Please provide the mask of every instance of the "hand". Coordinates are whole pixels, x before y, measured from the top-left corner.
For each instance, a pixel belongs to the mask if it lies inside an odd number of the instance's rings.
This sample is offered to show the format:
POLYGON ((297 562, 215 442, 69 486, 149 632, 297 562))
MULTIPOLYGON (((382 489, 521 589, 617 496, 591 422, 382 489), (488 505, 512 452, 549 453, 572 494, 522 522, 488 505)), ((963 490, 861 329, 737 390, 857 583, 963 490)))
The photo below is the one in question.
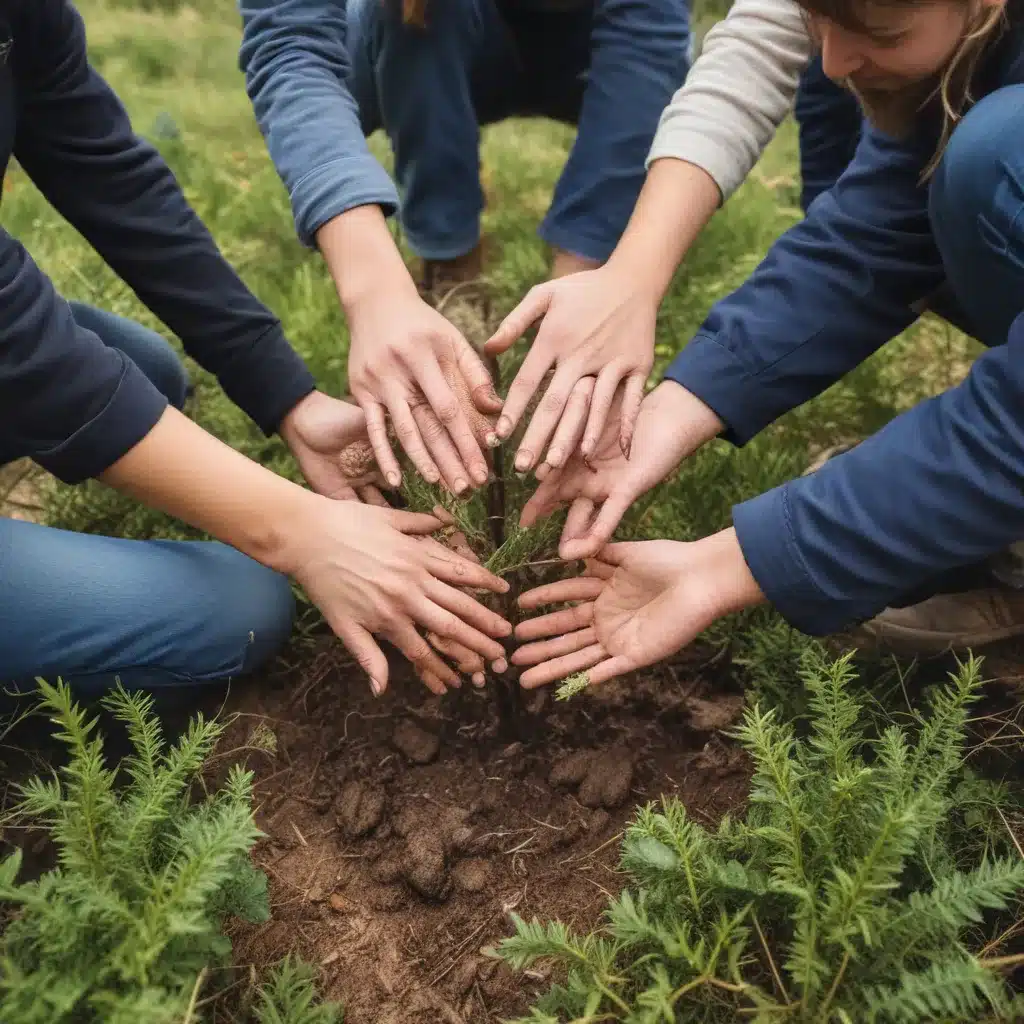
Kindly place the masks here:
MULTIPOLYGON (((551 367, 555 373, 526 430, 515 459, 515 470, 525 472, 536 466, 565 411, 574 388, 582 378, 596 377, 580 448, 585 457, 594 455, 620 385, 624 390, 618 414, 612 417, 617 445, 628 455, 646 381, 652 369, 657 300, 638 289, 635 282, 604 268, 575 274, 534 287, 505 319, 483 348, 490 354, 505 352, 538 318, 543 320, 532 346, 509 389, 496 430, 502 440, 510 436, 551 367)), ((545 459, 550 466, 560 467, 574 451, 578 436, 570 449, 557 437, 545 459)))
POLYGON ((706 405, 675 382, 665 381, 642 401, 631 454, 628 460, 621 450, 615 417, 608 421, 588 464, 581 452, 574 453, 562 468, 537 470, 543 481, 523 508, 519 524, 527 528, 568 502, 570 507, 560 542, 559 555, 567 560, 594 556, 611 538, 623 515, 637 498, 665 479, 685 458, 721 431, 722 423, 706 405))
POLYGON ((499 442, 485 413, 496 414, 502 406, 483 361, 463 336, 441 315, 414 293, 372 293, 348 308, 351 335, 349 381, 353 396, 365 413, 370 442, 387 481, 394 488, 401 483, 401 472, 387 435, 385 412, 389 414, 400 442, 419 473, 432 484, 442 479, 455 494, 463 494, 472 484, 483 485, 490 475, 484 445, 493 447, 499 442))
POLYGON ((730 529, 695 543, 660 541, 608 545, 588 566, 583 576, 543 586, 522 594, 518 603, 524 610, 562 602, 582 602, 571 608, 521 622, 514 633, 518 641, 535 641, 517 649, 511 661, 516 665, 533 666, 520 677, 523 688, 538 687, 586 670, 591 686, 657 662, 684 647, 722 615, 763 602, 764 597, 747 566, 734 530, 730 529))
POLYGON ((302 585, 334 631, 369 676, 375 694, 382 694, 388 682, 388 664, 373 635, 378 633, 398 647, 413 664, 419 676, 434 693, 443 694, 448 686, 459 687, 459 676, 431 648, 416 629, 420 627, 504 667, 504 649, 497 639, 511 634, 511 625, 460 588, 480 588, 496 593, 506 593, 509 585, 477 564, 453 552, 430 536, 444 525, 439 518, 349 502, 335 502, 304 492, 309 498, 301 514, 291 519, 280 566, 302 585))
POLYGON ((362 500, 371 504, 386 506, 387 502, 378 488, 384 483, 368 442, 364 413, 357 405, 338 400, 316 390, 295 406, 281 423, 280 433, 296 460, 311 488, 319 494, 337 500, 362 500))

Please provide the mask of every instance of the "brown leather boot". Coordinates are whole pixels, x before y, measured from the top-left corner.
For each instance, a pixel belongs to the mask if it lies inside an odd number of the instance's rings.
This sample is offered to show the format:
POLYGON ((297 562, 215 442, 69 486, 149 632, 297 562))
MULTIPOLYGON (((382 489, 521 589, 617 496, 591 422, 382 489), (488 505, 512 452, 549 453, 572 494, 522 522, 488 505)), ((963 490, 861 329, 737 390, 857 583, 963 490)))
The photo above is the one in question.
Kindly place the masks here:
POLYGON ((419 276, 418 287, 422 293, 439 298, 456 286, 474 281, 482 276, 484 260, 484 246, 482 240, 467 253, 450 260, 422 260, 419 276))

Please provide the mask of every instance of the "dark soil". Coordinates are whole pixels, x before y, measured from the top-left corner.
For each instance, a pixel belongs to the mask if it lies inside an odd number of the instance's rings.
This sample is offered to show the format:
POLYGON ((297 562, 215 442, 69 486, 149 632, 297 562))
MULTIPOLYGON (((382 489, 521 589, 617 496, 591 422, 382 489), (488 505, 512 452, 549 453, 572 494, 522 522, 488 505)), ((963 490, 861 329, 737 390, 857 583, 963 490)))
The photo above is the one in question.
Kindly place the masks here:
POLYGON ((437 699, 413 679, 395 678, 383 699, 376 700, 339 645, 327 643, 300 675, 235 696, 229 706, 240 714, 223 749, 257 745, 271 749, 244 753, 257 775, 258 822, 266 834, 255 858, 271 879, 272 920, 266 925, 241 928, 233 935, 237 962, 263 965, 293 950, 321 967, 325 995, 345 1003, 347 1024, 472 1024, 507 1019, 525 1011, 547 980, 540 971, 517 977, 483 951, 511 932, 510 914, 560 919, 578 929, 591 929, 624 880, 616 870, 622 831, 638 805, 668 793, 683 798, 691 815, 713 827, 725 811, 736 809, 747 793, 748 767, 744 755, 716 733, 739 717, 743 695, 696 653, 641 678, 629 678, 559 703, 548 690, 528 697, 524 736, 510 743, 496 719, 494 693, 470 688, 437 699))

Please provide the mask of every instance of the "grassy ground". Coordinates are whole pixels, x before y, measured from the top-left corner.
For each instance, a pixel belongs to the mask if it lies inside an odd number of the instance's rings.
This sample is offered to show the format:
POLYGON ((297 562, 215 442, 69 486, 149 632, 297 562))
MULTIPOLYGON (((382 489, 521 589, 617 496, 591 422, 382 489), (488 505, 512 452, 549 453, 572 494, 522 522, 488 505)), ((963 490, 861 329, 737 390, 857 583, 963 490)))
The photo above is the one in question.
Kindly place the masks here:
MULTIPOLYGON (((213 0, 199 8, 121 0, 81 0, 94 61, 124 99, 138 131, 158 142, 221 248, 259 296, 273 308, 326 391, 337 394, 345 390, 347 331, 322 260, 296 241, 285 191, 271 166, 245 94, 236 58, 240 27, 233 0, 213 0), (178 138, 161 138, 169 122, 177 127, 178 138)), ((790 415, 744 453, 718 448, 699 474, 687 468, 644 520, 644 530, 680 537, 715 526, 726 518, 731 501, 777 482, 801 468, 810 447, 868 433, 905 405, 948 384, 961 372, 968 343, 937 323, 924 323, 809 406, 790 415)), ((713 302, 743 280, 775 237, 798 217, 795 131, 788 123, 748 182, 715 219, 681 271, 659 319, 656 374, 689 339, 713 302)), ((546 253, 535 233, 573 136, 565 127, 541 121, 513 121, 485 130, 482 156, 489 202, 484 228, 495 244, 488 273, 497 311, 505 310, 546 273, 546 253)), ((65 296, 91 302, 158 327, 152 316, 15 168, 7 180, 2 211, 5 228, 23 239, 65 296)), ((47 495, 47 519, 55 524, 87 531, 112 531, 135 536, 186 536, 183 526, 142 509, 95 485, 72 489, 55 486, 47 495)), ((204 425, 246 453, 291 474, 295 469, 277 441, 267 441, 195 366, 199 387, 193 413, 204 425)), ((374 137, 372 147, 387 162, 386 139, 374 137)))

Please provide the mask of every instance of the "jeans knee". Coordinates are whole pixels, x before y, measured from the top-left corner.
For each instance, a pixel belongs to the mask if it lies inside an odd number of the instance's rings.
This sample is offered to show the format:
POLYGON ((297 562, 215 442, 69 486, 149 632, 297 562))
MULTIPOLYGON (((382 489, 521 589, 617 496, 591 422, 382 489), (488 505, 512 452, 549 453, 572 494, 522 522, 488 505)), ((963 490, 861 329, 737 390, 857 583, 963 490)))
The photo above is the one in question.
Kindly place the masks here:
POLYGON ((1018 179, 1024 163, 1017 154, 1017 141, 1024 126, 1024 85, 1004 87, 985 97, 968 112, 953 132, 939 162, 930 191, 930 216, 941 248, 951 233, 949 228, 976 228, 980 217, 988 217, 1008 181, 1018 179))
POLYGON ((245 638, 246 643, 241 672, 248 673, 263 667, 280 651, 290 637, 295 617, 295 600, 287 578, 239 554, 231 587, 231 607, 225 627, 236 635, 245 638))

